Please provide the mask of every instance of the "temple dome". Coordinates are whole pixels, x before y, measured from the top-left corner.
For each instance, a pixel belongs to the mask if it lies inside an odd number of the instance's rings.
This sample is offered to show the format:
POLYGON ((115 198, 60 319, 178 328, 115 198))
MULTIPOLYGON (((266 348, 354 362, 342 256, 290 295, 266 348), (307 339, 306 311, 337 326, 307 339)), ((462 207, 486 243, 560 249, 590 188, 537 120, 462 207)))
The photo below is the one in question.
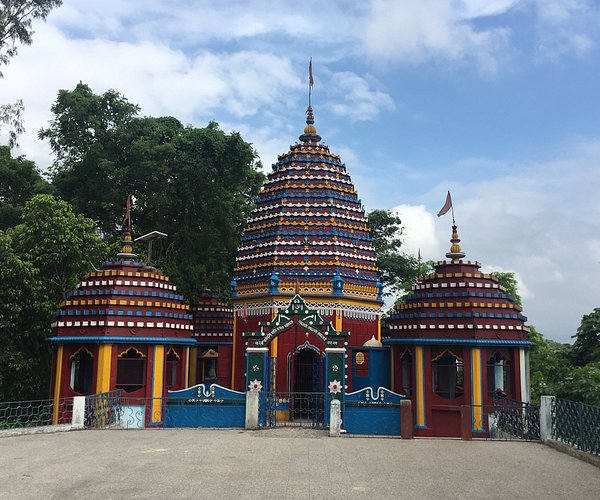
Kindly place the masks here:
POLYGON ((54 335, 65 336, 126 336, 137 335, 147 337, 190 337, 192 328, 191 315, 182 295, 178 294, 176 286, 170 283, 169 277, 140 261, 132 250, 132 243, 130 233, 126 232, 121 251, 114 260, 104 261, 101 270, 89 272, 73 291, 69 292, 56 313, 52 326, 54 335))
POLYGON ((291 146, 288 152, 279 156, 264 184, 243 234, 236 263, 235 278, 232 282, 235 298, 241 298, 273 293, 294 294, 298 282, 302 295, 335 295, 354 296, 369 300, 379 300, 378 273, 375 255, 365 213, 345 165, 338 155, 331 153, 329 147, 321 142, 321 137, 317 134, 312 109, 309 105, 304 133, 300 137, 301 142, 291 146))

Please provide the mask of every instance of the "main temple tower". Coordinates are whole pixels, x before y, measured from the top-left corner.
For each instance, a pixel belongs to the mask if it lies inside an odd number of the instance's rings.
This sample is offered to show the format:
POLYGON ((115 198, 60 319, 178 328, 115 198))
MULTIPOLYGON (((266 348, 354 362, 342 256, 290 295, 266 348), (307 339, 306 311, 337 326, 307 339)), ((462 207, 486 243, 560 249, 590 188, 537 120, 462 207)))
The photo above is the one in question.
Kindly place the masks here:
MULTIPOLYGON (((312 108, 309 103, 306 115, 306 125, 298 143, 292 145, 287 153, 279 156, 262 189, 241 240, 232 287, 234 318, 232 388, 244 391, 246 383, 245 357, 249 334, 262 335, 261 328, 289 306, 293 298, 301 299, 309 310, 317 312, 329 331, 347 334, 347 348, 362 346, 366 342, 376 343, 380 337, 380 311, 382 304, 382 286, 378 279, 376 259, 364 209, 344 164, 322 141, 316 130, 312 108)), ((281 328, 264 343, 268 349, 271 385, 279 391, 316 392, 324 390, 323 364, 326 342, 296 321, 288 327, 281 328)), ((352 370, 345 382, 352 389, 352 370)))

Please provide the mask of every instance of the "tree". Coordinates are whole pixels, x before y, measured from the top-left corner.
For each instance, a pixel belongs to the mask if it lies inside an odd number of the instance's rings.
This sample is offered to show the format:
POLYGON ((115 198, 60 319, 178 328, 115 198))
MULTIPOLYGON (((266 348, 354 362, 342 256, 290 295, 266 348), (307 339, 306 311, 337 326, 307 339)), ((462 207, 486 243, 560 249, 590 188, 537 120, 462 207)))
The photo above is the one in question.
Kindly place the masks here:
MULTIPOLYGON (((38 19, 45 20, 52 9, 61 5, 63 0, 0 0, 1 9, 0 10, 0 66, 8 64, 11 58, 17 54, 17 45, 20 43, 26 45, 31 45, 33 32, 32 25, 33 19, 38 19)), ((1 71, 0 72, 0 78, 4 77, 1 71)))
POLYGON ((502 285, 506 290, 507 294, 511 296, 517 305, 522 305, 522 300, 520 295, 518 291, 518 283, 515 276, 514 272, 492 272, 491 274, 497 278, 500 285, 502 285))
POLYGON ((34 163, 22 157, 13 158, 9 147, 0 145, 0 229, 7 229, 16 225, 20 222, 21 211, 26 202, 35 194, 50 192, 51 186, 41 175, 34 163))
POLYGON ((107 247, 98 235, 93 221, 81 215, 76 215, 67 203, 47 194, 41 194, 33 197, 23 208, 21 223, 9 232, 13 242, 13 246, 18 256, 32 265, 36 271, 36 276, 49 299, 57 305, 60 300, 64 300, 68 291, 74 287, 91 267, 90 263, 101 261, 107 254, 107 247))
POLYGON ((154 251, 155 263, 171 276, 189 300, 193 300, 207 287, 223 296, 227 295, 240 236, 263 179, 255 150, 236 133, 225 134, 214 121, 204 128, 185 127, 174 117, 136 117, 138 108, 114 90, 99 96, 95 95, 88 86, 81 83, 72 91, 62 90, 52 108, 54 118, 49 128, 40 131, 40 137, 49 139, 57 158, 53 174, 53 185, 58 195, 71 202, 77 211, 97 221, 103 235, 109 241, 120 238, 123 204, 128 193, 134 196, 132 218, 136 234, 141 235, 154 229, 169 234, 168 240, 159 242, 154 251))
POLYGON ((21 224, 6 232, 0 231, 0 344, 0 400, 47 398, 51 359, 48 338, 53 314, 57 311, 68 290, 72 289, 91 268, 89 261, 97 261, 106 256, 106 247, 97 234, 92 221, 74 213, 67 203, 46 194, 34 196, 23 208, 21 224))
MULTIPOLYGON (((32 19, 40 19, 45 20, 52 9, 61 5, 63 0, 0 0, 0 58, 0 67, 8 64, 11 58, 17 54, 17 44, 31 45, 33 32, 32 25, 32 19)), ((22 100, 18 99, 15 103, 0 105, 0 128, 4 127, 8 129, 9 140, 8 144, 11 149, 17 145, 17 138, 24 130, 22 115, 24 109, 22 100)), ((0 79, 4 76, 0 69, 0 79)))
POLYGON ((595 308, 591 313, 584 315, 576 334, 572 338, 576 338, 573 348, 573 361, 576 366, 584 366, 588 364, 600 361, 600 308, 595 308))
POLYGON ((400 218, 393 214, 391 210, 373 210, 367 214, 368 223, 370 228, 380 274, 380 280, 387 289, 386 295, 398 294, 409 291, 411 286, 415 283, 419 273, 419 261, 413 257, 400 252, 402 241, 401 236, 403 231, 400 218))

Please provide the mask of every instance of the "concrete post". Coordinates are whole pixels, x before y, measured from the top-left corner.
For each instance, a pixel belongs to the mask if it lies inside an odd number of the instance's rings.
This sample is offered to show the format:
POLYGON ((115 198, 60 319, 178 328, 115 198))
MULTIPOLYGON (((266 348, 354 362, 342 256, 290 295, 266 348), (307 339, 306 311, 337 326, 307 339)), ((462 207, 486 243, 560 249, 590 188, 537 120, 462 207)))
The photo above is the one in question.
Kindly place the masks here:
POLYGON ((404 400, 400 402, 401 436, 402 439, 413 439, 413 426, 412 409, 412 405, 411 400, 404 400))
POLYGON ((341 432, 341 426, 342 422, 341 417, 341 403, 338 399, 333 399, 330 404, 329 437, 339 437, 341 432))
POLYGON ((552 417, 551 410, 555 397, 553 396, 541 396, 540 409, 540 438, 543 443, 551 439, 552 439, 552 417))
POLYGON ((73 396, 72 419, 72 427, 80 429, 84 428, 85 406, 85 396, 73 396))
POLYGON ((259 401, 260 391, 246 391, 246 404, 245 425, 245 429, 249 430, 253 430, 258 429, 259 411, 259 401))

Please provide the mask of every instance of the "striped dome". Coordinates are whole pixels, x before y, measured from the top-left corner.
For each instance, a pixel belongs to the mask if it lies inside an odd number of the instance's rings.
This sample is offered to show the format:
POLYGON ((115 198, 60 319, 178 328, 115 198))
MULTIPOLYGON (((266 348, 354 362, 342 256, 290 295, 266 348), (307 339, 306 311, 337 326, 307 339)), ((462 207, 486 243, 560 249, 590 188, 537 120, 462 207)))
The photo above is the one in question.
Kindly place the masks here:
POLYGON ((366 299, 377 299, 380 294, 376 259, 365 213, 344 163, 323 144, 313 124, 312 110, 309 106, 306 127, 297 144, 293 145, 287 153, 279 156, 263 187, 242 238, 235 269, 234 294, 238 298, 275 293, 293 293, 298 289, 304 296, 317 295, 330 295, 359 296, 366 299))

